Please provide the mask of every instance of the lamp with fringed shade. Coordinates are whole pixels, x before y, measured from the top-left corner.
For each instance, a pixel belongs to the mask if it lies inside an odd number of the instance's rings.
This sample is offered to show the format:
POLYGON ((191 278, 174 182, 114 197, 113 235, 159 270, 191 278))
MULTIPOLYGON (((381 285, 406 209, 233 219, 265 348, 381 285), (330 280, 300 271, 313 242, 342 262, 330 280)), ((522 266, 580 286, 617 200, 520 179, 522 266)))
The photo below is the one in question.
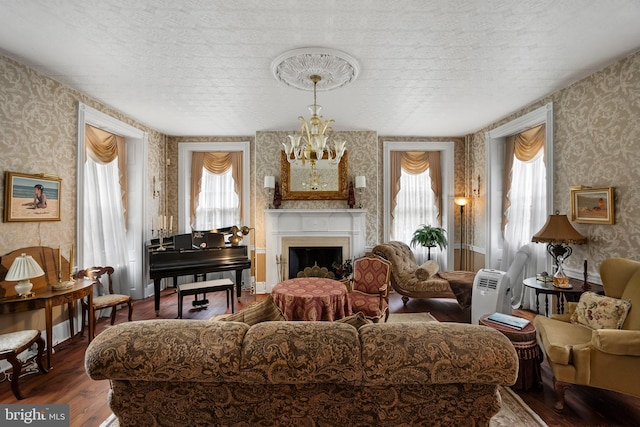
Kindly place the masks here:
POLYGON ((570 256, 572 252, 572 248, 567 244, 583 244, 587 242, 587 238, 579 233, 571 224, 566 215, 561 215, 557 212, 549 216, 545 225, 532 238, 532 242, 539 243, 548 243, 547 247, 547 251, 552 257, 556 266, 558 266, 560 257, 564 260, 570 256))

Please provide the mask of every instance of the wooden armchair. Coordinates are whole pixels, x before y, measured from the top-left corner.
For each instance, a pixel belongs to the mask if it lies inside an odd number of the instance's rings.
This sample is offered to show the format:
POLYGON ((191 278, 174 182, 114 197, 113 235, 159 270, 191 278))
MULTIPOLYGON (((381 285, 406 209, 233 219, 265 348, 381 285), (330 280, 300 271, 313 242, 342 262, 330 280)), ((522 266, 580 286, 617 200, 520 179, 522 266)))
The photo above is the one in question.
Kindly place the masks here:
POLYGON ((384 259, 374 255, 357 258, 353 264, 353 276, 350 282, 351 291, 348 295, 353 313, 362 312, 368 318, 377 323, 384 314, 386 323, 389 315, 388 305, 389 301, 389 284, 391 268, 391 263, 384 259))
POLYGON ((108 266, 106 267, 92 267, 78 272, 78 279, 87 278, 94 282, 94 287, 98 292, 98 296, 93 297, 93 304, 89 307, 86 301, 82 299, 82 319, 81 334, 84 333, 85 317, 86 313, 94 318, 94 322, 97 322, 96 311, 111 307, 111 320, 110 324, 114 326, 117 306, 121 304, 127 304, 129 309, 128 316, 128 321, 132 321, 132 312, 133 308, 132 299, 129 295, 119 294, 114 294, 113 288, 112 277, 114 271, 113 267, 108 266), (102 280, 102 276, 107 274, 108 288, 108 292, 106 292, 102 280))

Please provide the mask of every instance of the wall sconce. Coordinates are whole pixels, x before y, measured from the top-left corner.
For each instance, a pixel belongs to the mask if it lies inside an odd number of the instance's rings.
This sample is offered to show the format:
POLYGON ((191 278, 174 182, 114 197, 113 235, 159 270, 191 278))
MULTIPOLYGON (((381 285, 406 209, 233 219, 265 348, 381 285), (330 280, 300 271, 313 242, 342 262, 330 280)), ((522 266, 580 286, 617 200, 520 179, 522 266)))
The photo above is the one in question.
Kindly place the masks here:
POLYGON ((152 194, 154 199, 158 197, 159 197, 160 192, 162 184, 160 181, 156 181, 156 177, 154 176, 153 175, 152 182, 152 194))
POLYGON ((481 178, 479 174, 477 180, 477 188, 473 189, 472 192, 473 196, 477 198, 480 197, 480 182, 481 178))
POLYGON ((355 187, 358 192, 360 201, 359 203, 359 207, 361 210, 362 206, 362 196, 366 187, 366 176, 356 176, 355 179, 355 187))
MULTIPOLYGON (((275 189, 275 177, 273 176, 264 176, 264 183, 263 187, 268 190, 268 193, 270 199, 275 189)), ((273 207, 270 202, 269 206, 270 210, 273 207)))

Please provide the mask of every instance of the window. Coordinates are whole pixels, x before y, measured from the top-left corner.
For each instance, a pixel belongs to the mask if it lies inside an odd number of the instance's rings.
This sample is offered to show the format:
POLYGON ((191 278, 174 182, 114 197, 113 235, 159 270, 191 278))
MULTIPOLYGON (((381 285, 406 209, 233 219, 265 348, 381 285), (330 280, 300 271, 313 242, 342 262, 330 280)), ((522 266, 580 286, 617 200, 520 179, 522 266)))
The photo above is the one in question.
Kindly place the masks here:
POLYGON ((240 211, 239 198, 234 189, 234 182, 231 169, 219 174, 212 173, 203 168, 201 182, 201 188, 195 213, 194 230, 208 230, 240 224, 240 211))
MULTIPOLYGON (((422 223, 441 226, 447 231, 447 237, 449 241, 453 241, 455 231, 453 219, 454 165, 454 143, 450 141, 440 142, 414 141, 383 141, 384 217, 384 241, 399 240, 399 233, 406 233, 407 237, 406 243, 410 242, 414 231, 422 223), (392 215, 397 207, 393 202, 392 192, 393 169, 400 171, 399 176, 401 180, 408 179, 405 189, 411 188, 413 179, 420 180, 421 188, 425 189, 422 193, 422 199, 417 203, 413 200, 405 202, 400 202, 401 210, 406 208, 419 210, 423 222, 416 224, 403 224, 404 220, 393 219, 392 215), (440 172, 436 172, 429 167, 425 170, 419 171, 419 175, 411 176, 407 174, 401 173, 401 168, 393 165, 393 152, 437 152, 439 156, 440 172), (431 203, 429 197, 437 198, 436 193, 433 189, 434 177, 441 179, 440 188, 440 201, 435 200, 431 203), (426 174, 423 178, 428 177, 431 183, 419 178, 421 174, 426 174), (436 222, 431 222, 434 214, 439 216, 436 222), (442 206, 438 209, 424 208, 428 206, 442 206)), ((441 269, 445 270, 453 267, 453 251, 449 250, 439 253, 437 259, 441 269)), ((423 256, 426 260, 426 250, 424 255, 419 254, 422 248, 412 248, 417 257, 423 256)), ((401 187, 405 184, 400 182, 401 187)), ((434 254, 432 249, 432 260, 434 254)))
MULTIPOLYGON (((401 241, 409 244, 416 229, 423 224, 435 226, 440 226, 438 219, 438 210, 436 206, 436 196, 432 188, 432 183, 428 169, 422 173, 412 174, 401 168, 400 189, 396 196, 396 206, 393 212, 393 217, 391 233, 391 239, 401 241)), ((418 264, 422 264, 427 258, 427 249, 418 245, 412 248, 418 264)), ((438 248, 431 248, 432 259, 438 260, 440 256, 438 248)))

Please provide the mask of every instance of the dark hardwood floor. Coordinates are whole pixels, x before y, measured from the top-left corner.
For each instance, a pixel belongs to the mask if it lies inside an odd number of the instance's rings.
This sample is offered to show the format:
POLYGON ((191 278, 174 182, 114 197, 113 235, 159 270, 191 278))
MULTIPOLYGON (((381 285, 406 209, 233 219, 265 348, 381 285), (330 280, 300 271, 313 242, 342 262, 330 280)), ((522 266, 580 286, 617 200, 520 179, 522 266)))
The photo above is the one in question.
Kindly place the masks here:
MULTIPOLYGON (((70 426, 99 426, 111 413, 107 403, 109 381, 94 381, 88 378, 84 370, 84 354, 87 344, 86 337, 77 336, 54 347, 53 367, 47 375, 35 374, 21 378, 21 389, 26 398, 22 401, 16 401, 7 382, 0 383, 0 403, 26 403, 43 404, 62 403, 70 405, 70 426)), ((552 410, 555 400, 549 366, 543 362, 543 387, 517 393, 550 426, 640 426, 640 399, 608 391, 573 385, 566 393, 566 409, 562 415, 552 410)), ((392 293, 390 303, 391 313, 410 312, 429 312, 441 322, 470 322, 470 310, 462 310, 454 299, 411 300, 404 306, 399 295, 392 293)), ((191 297, 185 298, 183 318, 204 319, 226 312, 226 299, 224 293, 207 294, 210 301, 208 309, 197 311, 190 310, 191 297)), ((172 288, 162 292, 160 315, 164 318, 177 318, 177 295, 172 288)), ((135 302, 133 320, 155 319, 153 297, 135 302)), ((235 307, 238 311, 264 297, 245 293, 235 307)), ((96 332, 99 333, 110 326, 107 317, 98 321, 96 332)), ((117 315, 116 323, 126 322, 127 309, 120 309, 117 315)), ((514 314, 532 319, 535 313, 520 310, 514 314)), ((640 372, 629 372, 635 376, 640 379, 640 372)))

